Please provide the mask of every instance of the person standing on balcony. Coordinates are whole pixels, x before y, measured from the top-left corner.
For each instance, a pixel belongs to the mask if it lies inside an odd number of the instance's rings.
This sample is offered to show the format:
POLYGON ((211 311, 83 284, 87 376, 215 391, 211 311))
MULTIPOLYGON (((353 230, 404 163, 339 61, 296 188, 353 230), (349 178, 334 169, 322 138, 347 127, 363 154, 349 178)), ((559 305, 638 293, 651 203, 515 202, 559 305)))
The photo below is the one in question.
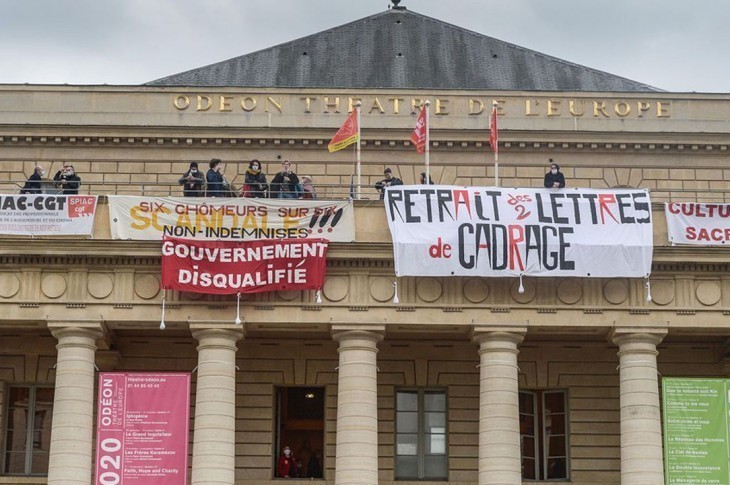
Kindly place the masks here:
POLYGON ((215 158, 210 160, 209 167, 210 167, 206 175, 207 187, 207 197, 227 197, 224 181, 223 170, 223 162, 219 159, 215 158))
POLYGON ((281 198, 294 199, 299 198, 301 187, 298 176, 291 170, 291 164, 288 160, 284 160, 281 165, 282 170, 276 174, 271 184, 272 198, 281 198))
POLYGON ((566 184, 564 176, 560 171, 560 168, 558 164, 553 162, 553 160, 549 158, 550 164, 550 168, 549 172, 545 174, 544 180, 544 184, 545 188, 564 188, 566 184))
POLYGON ((316 190, 313 184, 311 176, 306 176, 306 175, 301 178, 302 182, 302 186, 301 199, 317 199, 317 195, 316 190))
POLYGON ((191 160, 189 168, 178 181, 179 185, 183 185, 183 195, 186 197, 202 197, 206 194, 204 192, 205 178, 198 168, 198 163, 191 160))
POLYGON ((384 173, 385 178, 375 184, 375 188, 380 194, 380 199, 383 200, 385 193, 385 189, 390 186, 403 185, 403 181, 400 179, 392 175, 392 170, 389 168, 385 168, 384 173))
POLYGON ((248 168, 245 173, 245 180, 241 195, 244 197, 263 198, 267 197, 267 192, 268 186, 265 175, 261 169, 261 164, 257 159, 253 159, 250 163, 248 168))
POLYGON ((25 184, 22 188, 20 192, 22 194, 42 194, 41 182, 46 173, 44 169, 38 164, 34 169, 33 173, 27 180, 25 184))
POLYGON ((61 194, 68 195, 77 195, 80 186, 81 180, 79 176, 75 172, 73 165, 67 164, 62 167, 55 175, 53 179, 55 183, 55 185, 61 189, 61 194))
POLYGON ((278 460, 277 467, 277 478, 296 478, 298 469, 297 463, 291 452, 290 446, 285 446, 278 460))

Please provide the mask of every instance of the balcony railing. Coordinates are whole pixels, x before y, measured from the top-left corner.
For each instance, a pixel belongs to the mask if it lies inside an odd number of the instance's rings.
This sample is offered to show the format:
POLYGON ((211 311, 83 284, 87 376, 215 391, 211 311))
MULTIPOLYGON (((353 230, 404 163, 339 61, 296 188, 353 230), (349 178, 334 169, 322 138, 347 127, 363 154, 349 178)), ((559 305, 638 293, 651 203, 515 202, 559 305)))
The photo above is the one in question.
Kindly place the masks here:
MULTIPOLYGON (((86 182, 82 182, 78 193, 93 195, 128 195, 166 197, 173 196, 183 196, 182 187, 176 183, 150 182, 86 182)), ((691 202, 730 203, 730 191, 704 189, 649 189, 653 202, 691 202)), ((358 185, 324 183, 315 185, 318 199, 337 200, 352 198, 358 198, 358 185)), ((18 194, 26 181, 12 180, 0 184, 0 192, 8 194, 18 194)), ((379 195, 373 185, 363 184, 361 188, 360 199, 367 200, 379 200, 379 195)), ((43 180, 42 189, 44 193, 60 193, 60 189, 50 180, 43 180)))

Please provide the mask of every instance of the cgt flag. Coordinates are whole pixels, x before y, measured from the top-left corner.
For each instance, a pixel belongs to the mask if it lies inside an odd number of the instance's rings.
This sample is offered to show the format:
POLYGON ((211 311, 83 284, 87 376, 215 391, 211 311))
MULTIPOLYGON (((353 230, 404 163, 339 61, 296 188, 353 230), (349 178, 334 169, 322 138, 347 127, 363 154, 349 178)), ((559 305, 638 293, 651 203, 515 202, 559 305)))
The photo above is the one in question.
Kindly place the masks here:
POLYGON ((421 112, 417 120, 415 128, 410 140, 416 148, 419 154, 423 154, 426 144, 426 136, 428 128, 426 118, 426 106, 424 105, 421 110, 421 112))
POLYGON ((357 120, 357 114, 356 110, 353 110, 348 117, 345 122, 340 128, 328 144, 328 151, 331 153, 341 150, 352 144, 357 142, 359 138, 359 130, 357 120))

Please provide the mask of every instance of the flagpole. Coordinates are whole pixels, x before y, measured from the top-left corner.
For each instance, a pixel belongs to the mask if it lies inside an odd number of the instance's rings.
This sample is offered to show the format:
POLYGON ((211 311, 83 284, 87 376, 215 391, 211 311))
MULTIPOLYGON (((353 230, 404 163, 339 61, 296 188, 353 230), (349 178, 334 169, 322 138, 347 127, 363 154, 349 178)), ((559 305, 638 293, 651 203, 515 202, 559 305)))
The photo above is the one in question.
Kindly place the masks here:
POLYGON ((361 181, 361 147, 360 130, 360 126, 361 102, 357 100, 356 107, 356 117, 357 127, 356 156, 357 189, 357 200, 361 200, 361 190, 362 186, 361 181))
MULTIPOLYGON (((498 104, 495 100, 493 103, 492 117, 494 117, 493 123, 495 124, 495 128, 497 128, 496 133, 495 142, 495 146, 493 147, 495 164, 495 186, 499 187, 499 177, 498 172, 499 174, 498 151, 498 141, 497 112, 497 108, 498 104)), ((490 124, 490 131, 491 129, 491 122, 490 124)))
POLYGON ((425 173, 426 175, 425 180, 425 184, 429 185, 430 181, 430 130, 429 111, 430 101, 426 100, 424 104, 425 106, 425 122, 426 126, 425 143, 425 173))

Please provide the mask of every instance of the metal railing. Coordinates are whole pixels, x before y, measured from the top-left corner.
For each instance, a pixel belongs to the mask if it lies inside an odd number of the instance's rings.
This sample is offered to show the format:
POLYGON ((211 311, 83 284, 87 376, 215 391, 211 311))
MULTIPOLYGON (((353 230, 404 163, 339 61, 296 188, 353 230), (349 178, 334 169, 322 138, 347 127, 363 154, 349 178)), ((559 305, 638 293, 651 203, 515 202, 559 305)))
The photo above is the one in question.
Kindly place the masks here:
MULTIPOLYGON (((183 195, 182 186, 174 182, 86 182, 82 181, 79 190, 79 194, 88 195, 128 195, 166 197, 183 195)), ((694 189, 650 189, 652 202, 689 202, 730 203, 730 190, 694 189)), ((333 200, 340 200, 352 198, 357 198, 358 190, 357 185, 329 183, 315 184, 318 199, 333 200)), ((26 181, 12 180, 0 183, 0 192, 12 194, 18 194, 26 181)), ((361 188, 361 200, 378 200, 380 196, 374 186, 363 184, 361 188)), ((42 193, 60 193, 60 189, 51 181, 43 180, 42 193)), ((239 194, 239 188, 235 187, 235 192, 239 194)))

